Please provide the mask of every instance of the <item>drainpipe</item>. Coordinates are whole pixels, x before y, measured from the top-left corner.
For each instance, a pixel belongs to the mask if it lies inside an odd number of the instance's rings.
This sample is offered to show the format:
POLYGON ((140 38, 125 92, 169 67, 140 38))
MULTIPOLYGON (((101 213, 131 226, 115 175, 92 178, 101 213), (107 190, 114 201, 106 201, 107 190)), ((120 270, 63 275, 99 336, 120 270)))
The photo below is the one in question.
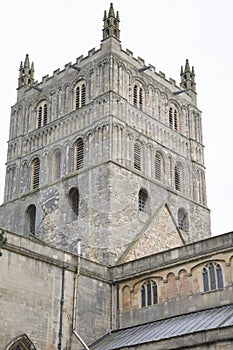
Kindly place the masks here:
POLYGON ((78 278, 80 274, 80 270, 81 254, 81 241, 82 240, 78 239, 77 250, 77 273, 75 274, 74 281, 74 288, 73 307, 73 323, 72 330, 74 334, 76 337, 86 350, 90 350, 89 348, 84 341, 80 336, 76 330, 76 326, 77 320, 76 322, 77 308, 77 296, 78 282, 78 278))
POLYGON ((116 318, 116 329, 119 329, 120 327, 120 285, 118 282, 116 285, 116 313, 117 311, 116 318))
POLYGON ((60 321, 59 332, 58 334, 59 340, 57 348, 59 350, 63 349, 62 348, 62 329, 63 317, 63 313, 64 297, 64 282, 65 270, 63 266, 62 271, 62 286, 61 291, 60 308, 60 321))
POLYGON ((110 331, 114 330, 115 328, 115 321, 114 323, 115 317, 115 307, 114 292, 114 288, 115 284, 114 279, 111 287, 111 293, 112 303, 111 307, 112 305, 111 316, 111 327, 110 331))

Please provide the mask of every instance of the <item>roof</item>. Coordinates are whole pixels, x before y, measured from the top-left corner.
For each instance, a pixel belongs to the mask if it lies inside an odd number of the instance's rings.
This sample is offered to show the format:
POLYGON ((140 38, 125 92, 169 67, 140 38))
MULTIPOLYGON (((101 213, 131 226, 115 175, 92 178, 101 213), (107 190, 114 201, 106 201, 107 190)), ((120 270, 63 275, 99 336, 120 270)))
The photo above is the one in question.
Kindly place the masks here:
POLYGON ((105 337, 98 341, 92 346, 89 348, 97 350, 107 350, 118 349, 124 347, 133 346, 150 342, 155 342, 161 340, 184 335, 196 332, 231 326, 233 325, 233 304, 225 306, 196 312, 157 321, 112 332, 105 337))

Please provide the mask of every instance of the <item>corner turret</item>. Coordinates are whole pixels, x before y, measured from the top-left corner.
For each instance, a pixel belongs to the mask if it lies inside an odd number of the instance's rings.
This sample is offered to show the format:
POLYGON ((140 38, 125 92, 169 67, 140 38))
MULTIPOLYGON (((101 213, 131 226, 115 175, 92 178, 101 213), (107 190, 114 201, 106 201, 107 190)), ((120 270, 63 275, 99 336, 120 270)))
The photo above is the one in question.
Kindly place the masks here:
POLYGON ((103 36, 103 40, 107 39, 109 37, 113 37, 120 41, 120 37, 119 22, 120 22, 118 10, 115 17, 115 15, 114 9, 112 2, 110 5, 110 10, 109 8, 108 16, 106 10, 104 13, 104 17, 103 22, 104 20, 103 36))
POLYGON ((34 80, 34 63, 32 62, 30 67, 29 56, 27 53, 25 58, 24 65, 22 61, 21 60, 19 71, 18 88, 20 88, 23 86, 30 86, 33 84, 34 80))

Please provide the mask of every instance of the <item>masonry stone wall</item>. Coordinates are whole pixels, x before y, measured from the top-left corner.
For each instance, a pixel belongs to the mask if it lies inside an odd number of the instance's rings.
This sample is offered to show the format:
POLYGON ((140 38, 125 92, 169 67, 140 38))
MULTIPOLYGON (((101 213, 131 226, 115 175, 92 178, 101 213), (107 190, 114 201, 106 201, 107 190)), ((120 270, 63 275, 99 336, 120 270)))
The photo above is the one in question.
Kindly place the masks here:
POLYGON ((1 322, 0 333, 0 349, 4 350, 23 335, 27 336, 37 350, 51 350, 56 348, 60 342, 62 349, 82 349, 83 347, 73 333, 73 327, 86 343, 93 342, 111 329, 111 290, 109 276, 107 268, 82 259, 81 265, 77 265, 77 257, 26 238, 6 232, 7 243, 2 252, 0 268, 1 272, 0 293, 1 302, 0 315, 1 322), (82 269, 76 285, 77 277, 77 268, 82 269), (75 293, 75 284, 78 288, 75 293), (74 298, 77 293, 77 299, 74 298))
MULTIPOLYGON (((129 245, 153 218, 161 206, 168 205, 175 222, 173 224, 174 228, 178 221, 178 209, 183 207, 187 210, 189 218, 189 233, 184 232, 180 233, 185 243, 208 236, 209 228, 209 211, 195 203, 173 191, 169 191, 166 186, 147 177, 143 177, 131 167, 126 168, 110 162, 86 170, 80 171, 79 175, 72 174, 52 185, 59 191, 59 204, 57 209, 48 216, 44 215, 42 206, 45 195, 49 187, 34 191, 29 195, 22 197, 20 201, 16 200, 8 203, 1 208, 1 219, 3 228, 28 236, 27 209, 31 204, 36 204, 36 236, 41 239, 53 245, 75 253, 77 248, 77 239, 81 238, 86 249, 86 256, 103 261, 103 254, 111 255, 114 261, 120 258, 129 245), (73 221, 69 199, 69 192, 72 187, 78 188, 80 194, 79 219, 73 221), (138 212, 138 195, 141 188, 145 189, 148 194, 148 213, 138 212), (12 217, 17 218, 17 221, 12 221, 12 217)), ((170 230, 164 220, 165 229, 164 234, 170 230)), ((155 250, 150 253, 158 252, 155 250)))
POLYGON ((26 334, 34 344, 38 350, 49 350, 54 348, 54 344, 58 344, 59 341, 58 336, 60 328, 60 316, 62 292, 62 266, 68 264, 64 271, 64 281, 65 285, 64 294, 64 315, 62 327, 62 333, 64 338, 64 342, 70 342, 70 333, 73 297, 73 282, 74 270, 72 257, 66 254, 42 245, 40 245, 24 238, 7 233, 8 244, 1 258, 1 279, 0 288, 1 300, 0 317, 1 321, 0 334, 0 348, 4 350, 8 343, 22 334, 26 334))

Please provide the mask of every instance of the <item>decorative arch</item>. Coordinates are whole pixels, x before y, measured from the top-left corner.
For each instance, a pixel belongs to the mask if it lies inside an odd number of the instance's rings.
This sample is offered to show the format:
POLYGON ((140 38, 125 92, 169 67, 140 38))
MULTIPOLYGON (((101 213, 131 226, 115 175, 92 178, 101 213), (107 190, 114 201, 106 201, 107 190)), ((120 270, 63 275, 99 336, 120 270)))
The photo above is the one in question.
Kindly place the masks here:
POLYGON ((150 106, 149 113, 151 116, 155 116, 157 114, 155 113, 156 111, 155 94, 155 89, 153 85, 151 84, 150 83, 148 87, 149 99, 149 103, 148 105, 150 106))
POLYGON ((21 335, 16 337, 11 341, 8 344, 4 349, 5 350, 36 350, 36 348, 32 342, 25 333, 21 335))
POLYGON ((205 204, 205 184, 204 173, 201 169, 197 169, 196 171, 197 187, 197 194, 196 192, 198 202, 202 204, 205 204))
POLYGON ((131 307, 131 298, 130 287, 127 285, 123 287, 122 292, 122 309, 125 310, 130 309, 131 307))
POLYGON ((57 117, 58 117, 62 116, 63 112, 63 107, 62 103, 63 95, 63 91, 61 87, 60 87, 57 92, 57 117))
POLYGON ((179 293, 180 297, 184 297, 189 295, 190 291, 190 287, 188 274, 186 270, 185 269, 181 269, 178 274, 179 278, 179 293))
POLYGON ((172 272, 167 275, 167 297, 168 299, 172 299, 176 298, 178 294, 177 283, 176 276, 172 272))
POLYGON ((52 158, 52 178, 54 181, 60 178, 61 176, 61 157, 62 155, 60 149, 56 149, 53 153, 52 158))

